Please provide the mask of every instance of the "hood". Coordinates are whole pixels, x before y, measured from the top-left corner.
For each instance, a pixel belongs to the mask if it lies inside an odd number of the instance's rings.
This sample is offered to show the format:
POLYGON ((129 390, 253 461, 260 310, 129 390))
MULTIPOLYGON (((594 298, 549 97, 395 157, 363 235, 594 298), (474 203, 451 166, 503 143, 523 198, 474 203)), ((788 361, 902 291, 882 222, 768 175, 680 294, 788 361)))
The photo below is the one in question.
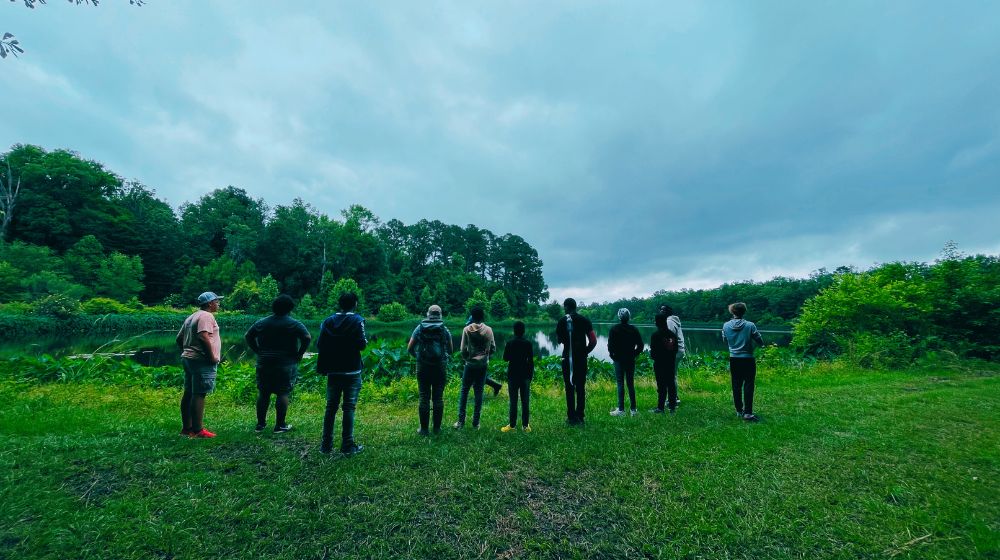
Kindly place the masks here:
POLYGON ((480 323, 472 323, 467 327, 470 333, 475 333, 477 334, 483 331, 484 324, 480 323))
POLYGON ((421 328, 426 330, 433 329, 438 329, 443 327, 443 320, 433 319, 435 320, 423 320, 420 324, 421 328))
POLYGON ((728 322, 729 327, 734 331, 738 331, 743 329, 746 323, 745 319, 739 318, 741 319, 733 319, 728 322))
POLYGON ((345 333, 351 329, 352 325, 356 323, 356 319, 357 315, 353 313, 338 313, 331 316, 323 323, 323 329, 332 335, 340 335, 345 333))

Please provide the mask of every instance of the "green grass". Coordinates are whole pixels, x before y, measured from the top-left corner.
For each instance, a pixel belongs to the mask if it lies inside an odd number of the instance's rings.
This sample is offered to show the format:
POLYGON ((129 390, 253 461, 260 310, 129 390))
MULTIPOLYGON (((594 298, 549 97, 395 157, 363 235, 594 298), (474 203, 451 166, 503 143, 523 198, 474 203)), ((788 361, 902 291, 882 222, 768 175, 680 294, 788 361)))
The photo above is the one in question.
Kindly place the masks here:
MULTIPOLYGON (((299 395, 289 416, 296 430, 285 435, 253 434, 253 410, 224 393, 209 397, 206 422, 220 437, 196 441, 178 437, 177 390, 78 383, 0 383, 0 558, 340 558, 344 557, 625 558, 1000 558, 1000 430, 1000 377, 994 371, 867 372, 820 364, 801 374, 760 371, 756 408, 764 421, 753 426, 734 419, 726 379, 723 375, 682 376, 682 405, 674 417, 647 414, 655 395, 649 379, 642 379, 639 396, 643 414, 635 418, 611 418, 614 387, 607 380, 589 384, 587 427, 565 427, 562 388, 538 385, 533 392, 533 434, 498 432, 506 420, 507 398, 487 398, 482 431, 452 431, 427 439, 416 437, 416 402, 366 402, 362 391, 357 434, 367 451, 353 459, 320 455, 317 450, 323 403, 317 394, 299 395)), ((446 424, 455 421, 454 382, 446 399, 446 424)))

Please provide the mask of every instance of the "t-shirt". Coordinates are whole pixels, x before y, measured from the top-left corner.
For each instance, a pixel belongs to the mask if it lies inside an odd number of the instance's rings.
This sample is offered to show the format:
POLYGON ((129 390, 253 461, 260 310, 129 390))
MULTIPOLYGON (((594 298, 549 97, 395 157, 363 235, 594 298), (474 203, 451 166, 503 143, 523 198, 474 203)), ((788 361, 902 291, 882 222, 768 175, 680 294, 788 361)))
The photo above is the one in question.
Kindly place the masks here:
POLYGON ((306 327, 299 321, 288 315, 270 315, 259 320, 252 325, 245 335, 245 339, 248 345, 257 355, 257 365, 287 366, 297 363, 303 353, 307 348, 311 337, 306 327))
MULTIPOLYGON (((591 321, 585 317, 575 312, 571 314, 573 321, 573 329, 572 344, 574 356, 587 355, 588 351, 588 335, 593 329, 591 321)), ((566 316, 564 316, 558 321, 556 331, 558 340, 563 346, 563 357, 569 357, 569 341, 568 328, 566 316)))
POLYGON ((514 337, 506 343, 503 356, 503 359, 509 362, 508 367, 508 380, 518 380, 531 379, 534 372, 533 351, 533 347, 530 341, 522 337, 514 337))
POLYGON ((182 338, 182 357, 190 359, 204 360, 215 363, 216 360, 213 355, 221 358, 221 338, 219 334, 219 327, 212 313, 204 310, 198 310, 188 317, 183 324, 179 333, 182 338), (212 351, 211 355, 206 355, 203 343, 198 336, 202 332, 209 332, 212 351))

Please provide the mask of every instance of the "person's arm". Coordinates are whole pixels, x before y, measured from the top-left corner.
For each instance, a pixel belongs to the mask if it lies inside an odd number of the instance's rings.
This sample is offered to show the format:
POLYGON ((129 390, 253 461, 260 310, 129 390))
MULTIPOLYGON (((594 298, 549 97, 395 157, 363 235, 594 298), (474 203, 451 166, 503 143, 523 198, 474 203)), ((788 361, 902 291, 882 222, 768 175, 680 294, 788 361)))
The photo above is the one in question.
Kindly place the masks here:
POLYGON ((364 319, 362 318, 359 323, 358 336, 356 340, 358 349, 359 351, 364 349, 366 346, 368 341, 366 336, 365 323, 364 319))
POLYGON ((303 356, 310 344, 312 339, 311 335, 303 324, 300 322, 297 327, 299 334, 299 346, 297 350, 297 355, 296 360, 297 362, 302 360, 303 356))
POLYGON ((460 340, 460 350, 461 356, 464 360, 468 360, 469 348, 467 330, 463 329, 463 331, 460 340))
POLYGON ((640 334, 636 328, 635 335, 635 341, 634 356, 637 357, 643 352, 644 347, 644 343, 640 334))
POLYGON ((221 356, 216 355, 212 342, 212 333, 209 331, 199 331, 198 337, 202 344, 204 349, 205 355, 210 357, 211 361, 216 364, 221 363, 221 356))
POLYGON ((503 354, 502 359, 507 362, 511 362, 512 358, 513 358, 512 353, 512 341, 508 341, 505 346, 503 354))
POLYGON ((488 338, 489 342, 487 348, 487 361, 489 361, 490 357, 497 352, 497 348, 493 331, 490 329, 488 338))
POLYGON ((608 350, 610 359, 617 361, 617 357, 616 346, 618 342, 618 338, 617 331, 618 331, 617 326, 610 329, 608 336, 607 346, 608 350))
POLYGON ((597 343, 597 339, 595 331, 592 329, 587 333, 588 341, 587 350, 587 354, 591 353, 596 347, 597 343))
POLYGON ((753 339, 759 346, 763 346, 764 342, 762 336, 756 326, 754 326, 752 334, 753 339))
POLYGON ((449 359, 453 356, 454 352, 454 348, 453 339, 447 327, 443 327, 443 335, 445 338, 445 346, 448 351, 448 357, 449 359))
POLYGON ((259 346, 256 337, 255 330, 255 326, 251 326, 245 334, 244 339, 247 345, 255 354, 259 354, 259 346))
POLYGON ((175 339, 175 342, 178 348, 183 348, 184 329, 183 325, 180 330, 178 332, 175 339))
POLYGON ((535 369, 534 365, 534 359, 533 348, 530 343, 526 346, 527 348, 527 355, 529 370, 528 377, 528 381, 532 381, 535 369))

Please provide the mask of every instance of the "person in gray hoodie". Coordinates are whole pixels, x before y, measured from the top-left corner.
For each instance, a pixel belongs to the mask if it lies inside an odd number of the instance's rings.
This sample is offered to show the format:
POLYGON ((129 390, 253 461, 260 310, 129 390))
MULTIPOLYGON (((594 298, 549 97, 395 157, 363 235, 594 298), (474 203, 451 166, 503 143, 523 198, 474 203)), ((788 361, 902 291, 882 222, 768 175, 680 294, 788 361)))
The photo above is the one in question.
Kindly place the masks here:
POLYGON ((753 400, 755 387, 756 365, 754 354, 754 345, 763 346, 762 336, 754 323, 743 319, 747 309, 746 303, 739 302, 729 305, 728 309, 732 315, 732 319, 723 325, 722 336, 729 346, 733 400, 738 416, 749 422, 756 422, 758 419, 753 412, 753 400))
POLYGON ((485 316, 484 310, 477 306, 471 310, 472 322, 463 329, 460 345, 461 354, 465 362, 459 401, 458 419, 454 426, 455 430, 463 427, 465 422, 469 388, 473 388, 475 397, 473 419, 473 427, 478 430, 482 408, 484 384, 488 369, 489 357, 497 351, 493 330, 483 323, 485 316))
MULTIPOLYGON (((677 379, 680 364, 686 355, 685 341, 680 319, 675 313, 671 306, 665 304, 660 306, 660 312, 667 316, 667 328, 676 335, 678 342, 678 350, 675 358, 674 377, 674 381, 675 387, 679 387, 677 379)), ((676 404, 680 404, 680 399, 677 399, 676 404)))

